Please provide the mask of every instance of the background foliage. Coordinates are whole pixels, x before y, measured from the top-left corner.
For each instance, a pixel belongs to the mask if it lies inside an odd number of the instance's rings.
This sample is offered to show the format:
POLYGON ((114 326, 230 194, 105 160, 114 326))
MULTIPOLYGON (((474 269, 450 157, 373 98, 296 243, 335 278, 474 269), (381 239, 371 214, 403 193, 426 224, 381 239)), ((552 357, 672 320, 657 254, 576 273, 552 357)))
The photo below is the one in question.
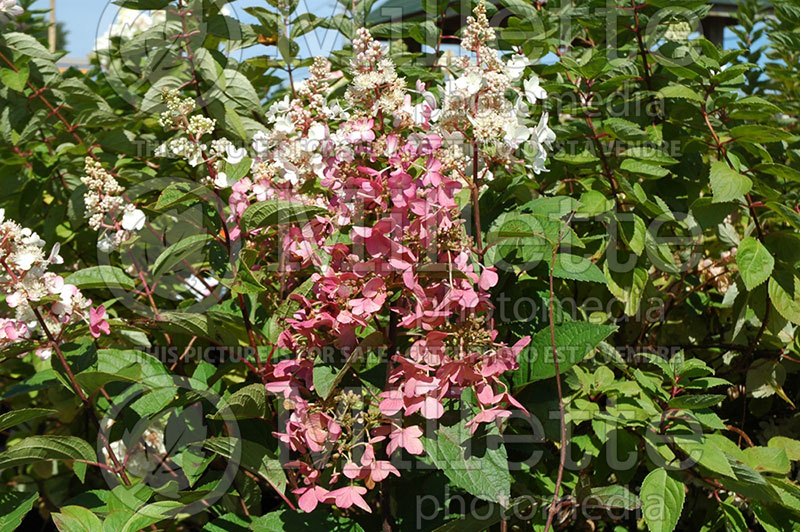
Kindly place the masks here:
MULTIPOLYGON (((163 360, 135 351, 152 346, 201 347, 252 345, 244 321, 257 330, 260 357, 271 356, 279 317, 291 311, 278 275, 253 276, 245 254, 236 279, 225 257, 192 254, 180 221, 157 216, 185 208, 210 235, 221 232, 220 218, 204 191, 152 184, 163 176, 196 184, 202 170, 179 160, 156 159, 149 150, 169 137, 157 125, 163 87, 176 87, 197 100, 225 136, 248 141, 262 128, 269 104, 283 98, 311 66, 295 42, 321 27, 340 32, 347 43, 364 22, 379 20, 379 5, 368 0, 343 3, 343 14, 329 19, 296 12, 297 4, 273 1, 249 11, 260 23, 243 24, 209 1, 124 0, 117 3, 132 9, 172 9, 165 26, 121 42, 87 72, 59 69, 41 41, 45 21, 34 12, 22 16, 0 35, 0 174, 4 214, 37 232, 50 244, 60 241, 64 275, 111 312, 112 335, 93 341, 80 326, 67 332, 62 349, 87 399, 82 401, 68 382, 57 356, 42 362, 26 344, 5 348, 0 369, 2 416, 0 530, 30 529, 50 521, 61 531, 93 530, 377 530, 388 515, 399 530, 539 530, 545 525, 565 448, 569 462, 553 508, 555 527, 573 530, 795 530, 800 522, 800 488, 795 481, 800 451, 800 427, 797 422, 800 304, 799 111, 800 4, 793 0, 739 4, 736 48, 723 50, 689 30, 710 11, 703 1, 538 3, 510 0, 488 6, 490 19, 503 25, 495 45, 500 51, 522 50, 550 95, 543 104, 559 142, 545 173, 535 176, 515 168, 497 174, 480 195, 482 237, 491 247, 485 263, 503 265, 493 296, 500 338, 511 343, 530 334, 532 346, 520 355, 520 369, 506 376, 516 398, 542 423, 538 430, 512 419, 492 448, 466 457, 460 447, 425 446, 436 467, 391 480, 372 514, 328 508, 296 514, 272 434, 281 406, 246 366, 215 350, 216 360, 163 360), (215 433, 176 435, 168 457, 186 467, 192 451, 209 459, 177 494, 147 482, 111 488, 97 447, 98 423, 117 405, 135 395, 137 407, 116 418, 110 439, 169 412, 190 419, 194 388, 210 388, 233 412, 240 434, 228 433, 224 421, 207 421, 215 433), (98 259, 96 232, 87 227, 82 204, 85 157, 101 160, 168 237, 166 242, 137 242, 149 263, 146 279, 132 277, 122 252, 98 259), (120 294, 148 293, 145 284, 187 259, 229 280, 225 299, 198 313, 191 295, 151 294, 155 315, 142 317, 148 298, 120 294), (571 229, 562 247, 595 266, 526 265, 543 241, 529 220, 568 218, 571 229), (207 494, 220 479, 236 448, 236 472, 224 496, 203 512, 185 515, 173 513, 207 494), (550 355, 550 318, 558 350, 567 438, 560 431, 559 392, 550 355), (509 472, 506 460, 525 460, 534 449, 540 458, 509 472), (477 460, 479 475, 465 478, 463 464, 477 460), (465 506, 446 500, 446 494, 462 496, 465 506), (238 49, 257 50, 241 60, 238 49)), ((426 1, 424 21, 370 23, 374 36, 392 40, 391 55, 408 84, 442 82, 436 62, 450 50, 437 24, 444 12, 465 18, 473 4, 426 1)), ((333 92, 343 93, 351 51, 348 45, 329 54, 334 70, 346 73, 333 92)), ((290 218, 264 215, 252 223, 278 232, 290 218)))

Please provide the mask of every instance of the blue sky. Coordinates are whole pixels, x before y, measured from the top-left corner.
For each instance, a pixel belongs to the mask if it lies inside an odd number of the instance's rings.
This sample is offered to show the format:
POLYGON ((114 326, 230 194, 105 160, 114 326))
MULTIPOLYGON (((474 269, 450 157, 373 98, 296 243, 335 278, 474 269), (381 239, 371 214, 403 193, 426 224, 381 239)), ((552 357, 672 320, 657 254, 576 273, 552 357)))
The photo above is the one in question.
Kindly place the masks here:
MULTIPOLYGON (((63 22, 68 30, 68 50, 70 56, 85 57, 93 48, 95 40, 106 31, 113 20, 118 7, 109 0, 57 0, 57 19, 63 22)), ((301 43, 304 53, 310 48, 317 48, 311 55, 318 55, 340 47, 341 43, 334 40, 338 33, 331 31, 319 31, 309 36, 309 42, 301 43)), ((319 16, 329 16, 338 12, 335 0, 300 0, 300 9, 312 12, 319 16)), ((254 22, 253 18, 243 11, 243 7, 265 5, 265 0, 235 0, 231 2, 236 17, 245 22, 254 22)), ((726 29, 725 36, 726 47, 735 45, 735 39, 732 33, 726 29)), ((49 0, 37 0, 35 7, 45 9, 49 7, 49 0)))
MULTIPOLYGON (((70 56, 85 57, 93 48, 96 39, 104 33, 113 21, 118 8, 111 0, 57 0, 56 11, 58 20, 64 23, 68 32, 68 51, 70 56)), ((337 12, 335 0, 300 0, 300 10, 312 12, 320 16, 329 16, 337 12)), ((243 7, 254 6, 266 6, 265 0, 235 0, 230 2, 236 17, 244 22, 256 22, 254 18, 243 11, 243 7)), ((327 49, 334 44, 332 40, 335 32, 330 32, 326 39, 326 35, 318 36, 316 42, 311 41, 310 46, 320 45, 327 49)), ((49 9, 50 0, 38 0, 33 5, 38 9, 49 9)))

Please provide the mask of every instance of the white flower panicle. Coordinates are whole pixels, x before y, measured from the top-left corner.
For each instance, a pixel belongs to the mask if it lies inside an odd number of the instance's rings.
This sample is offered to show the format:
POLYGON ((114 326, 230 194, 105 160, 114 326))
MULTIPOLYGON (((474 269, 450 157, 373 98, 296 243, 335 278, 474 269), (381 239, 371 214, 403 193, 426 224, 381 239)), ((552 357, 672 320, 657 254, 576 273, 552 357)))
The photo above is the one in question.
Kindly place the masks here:
MULTIPOLYGON (((553 132, 547 126, 545 113, 537 126, 531 126, 529 104, 534 105, 547 98, 547 93, 540 85, 539 79, 535 74, 522 82, 522 87, 517 86, 531 62, 522 54, 513 54, 504 62, 488 44, 496 37, 488 21, 484 3, 480 2, 474 10, 474 16, 469 17, 461 44, 471 55, 451 62, 450 75, 440 91, 442 98, 441 111, 434 116, 439 120, 433 130, 447 142, 455 142, 453 136, 465 133, 478 144, 494 146, 492 150, 497 162, 508 164, 516 162, 514 154, 523 145, 530 147, 534 156, 530 167, 535 174, 545 171, 546 150, 555 139, 553 132)), ((469 156, 471 148, 464 151, 469 156)))
POLYGON ((98 243, 98 248, 105 253, 111 252, 124 242, 130 239, 134 232, 141 230, 145 222, 145 214, 130 203, 126 204, 121 194, 125 191, 118 183, 115 178, 106 171, 99 162, 88 156, 85 161, 85 170, 87 175, 81 178, 82 183, 87 186, 88 190, 84 195, 84 203, 89 225, 92 229, 103 233, 98 243))
POLYGON ((398 77, 394 64, 386 55, 386 49, 382 44, 374 40, 368 29, 360 28, 357 33, 353 43, 353 57, 350 63, 353 79, 345 95, 345 99, 351 107, 362 109, 366 116, 373 116, 378 113, 385 115, 390 115, 403 107, 405 95, 405 80, 398 77))

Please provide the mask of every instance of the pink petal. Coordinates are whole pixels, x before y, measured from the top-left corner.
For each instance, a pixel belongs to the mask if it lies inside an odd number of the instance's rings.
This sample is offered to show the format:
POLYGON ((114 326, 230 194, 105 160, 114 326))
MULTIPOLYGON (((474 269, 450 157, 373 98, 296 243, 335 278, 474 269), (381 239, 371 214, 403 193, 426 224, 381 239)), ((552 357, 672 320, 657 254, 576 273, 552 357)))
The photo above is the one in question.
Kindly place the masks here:
POLYGON ((439 419, 443 415, 444 411, 443 405, 436 399, 432 397, 426 397, 420 409, 421 415, 427 419, 439 419))
POLYGON ((479 282, 479 287, 483 290, 488 290, 497 284, 499 278, 498 274, 494 271, 490 269, 484 269, 481 274, 479 282))

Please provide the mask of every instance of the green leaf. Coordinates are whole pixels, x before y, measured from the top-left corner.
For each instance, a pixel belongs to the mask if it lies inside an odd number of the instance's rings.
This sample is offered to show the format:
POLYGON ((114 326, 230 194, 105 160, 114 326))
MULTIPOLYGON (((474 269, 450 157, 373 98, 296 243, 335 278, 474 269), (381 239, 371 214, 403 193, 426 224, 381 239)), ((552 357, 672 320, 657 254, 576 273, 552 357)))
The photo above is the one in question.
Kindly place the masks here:
POLYGON ((673 165, 678 163, 679 161, 664 152, 648 146, 633 146, 620 154, 620 157, 637 159, 657 165, 673 165))
POLYGON ((620 485, 612 485, 592 488, 589 495, 580 502, 588 507, 599 506, 605 508, 620 508, 628 510, 635 510, 641 507, 642 504, 639 498, 625 487, 620 485))
POLYGON ((384 345, 385 341, 383 333, 379 331, 374 331, 360 342, 356 349, 353 350, 341 368, 320 356, 315 359, 313 371, 313 381, 315 390, 319 396, 325 400, 329 400, 341 380, 344 376, 348 369, 356 360, 363 359, 367 353, 377 347, 384 345))
POLYGON ((502 443, 502 439, 488 436, 470 435, 469 430, 466 426, 466 419, 461 419, 457 425, 439 427, 434 438, 423 437, 423 445, 426 453, 437 467, 458 487, 481 499, 507 506, 510 500, 511 477, 508 470, 508 460, 505 448, 502 443))
POLYGON ((15 32, 2 33, 4 39, 9 46, 22 54, 33 58, 42 59, 52 62, 55 58, 37 39, 27 34, 15 32))
POLYGON ((692 89, 684 85, 669 85, 659 90, 659 96, 663 98, 677 98, 695 101, 701 103, 705 102, 704 98, 692 89))
POLYGON ((730 131, 731 136, 738 140, 745 140, 762 143, 776 142, 791 139, 793 134, 781 129, 762 125, 745 125, 733 127, 730 131))
POLYGON ((206 234, 200 234, 187 237, 171 245, 162 252, 153 263, 152 272, 153 279, 157 280, 166 272, 176 265, 184 260, 190 260, 193 255, 203 250, 207 243, 213 240, 213 236, 206 234))
POLYGON ((737 251, 736 258, 740 273, 747 289, 751 291, 768 279, 772 273, 774 265, 774 260, 771 254, 761 242, 752 237, 747 237, 741 241, 737 251))
POLYGON ((241 224, 244 231, 249 232, 256 229, 269 227, 282 224, 293 223, 301 224, 312 220, 315 215, 327 212, 326 210, 319 207, 304 204, 297 202, 282 200, 269 200, 255 203, 248 207, 242 215, 241 224))
POLYGON ((784 450, 788 458, 793 461, 797 461, 800 460, 800 441, 788 437, 780 436, 775 436, 769 440, 768 447, 773 448, 779 448, 784 450))
POLYGON ((267 397, 266 390, 263 384, 251 384, 237 391, 230 396, 221 407, 220 410, 214 417, 218 419, 239 419, 262 418, 266 416, 267 410, 267 397))
POLYGON ((737 172, 729 167, 726 163, 719 161, 715 161, 711 165, 709 178, 713 194, 713 203, 727 202, 742 198, 745 194, 749 193, 752 187, 752 183, 751 179, 737 172))
POLYGON ((601 270, 593 263, 583 257, 575 255, 563 253, 558 253, 553 267, 553 273, 554 277, 573 280, 605 284, 606 280, 601 270))
POLYGON ((19 409, 8 412, 0 416, 0 431, 5 431, 21 423, 38 418, 54 414, 58 411, 48 409, 36 408, 31 408, 27 409, 19 409))
POLYGON ((260 444, 252 441, 229 437, 215 437, 207 440, 202 444, 205 448, 230 460, 237 461, 242 467, 266 480, 272 487, 281 493, 285 492, 286 484, 286 478, 281 461, 276 458, 273 453, 260 444))
POLYGON ((0 494, 0 530, 5 531, 12 531, 17 530, 25 516, 32 508, 35 503, 38 499, 38 492, 7 491, 0 494))
POLYGON ((580 205, 575 214, 591 216, 595 216, 610 211, 614 206, 614 201, 601 192, 596 190, 588 190, 581 195, 580 200, 580 205))
POLYGON ((653 178, 660 178, 669 174, 669 170, 657 165, 651 164, 650 163, 634 159, 624 159, 620 166, 620 169, 629 172, 653 178))
POLYGON ((317 511, 310 514, 287 509, 272 512, 253 519, 250 530, 254 532, 287 532, 304 531, 349 532, 364 532, 363 528, 355 521, 344 517, 338 516, 333 512, 317 511))
POLYGON ((727 502, 722 502, 720 506, 723 512, 724 518, 726 523, 725 527, 727 531, 734 532, 748 532, 749 528, 741 512, 738 508, 727 502))
POLYGON ((776 270, 773 275, 769 280, 768 289, 771 301, 774 306, 783 317, 795 324, 800 325, 800 280, 794 273, 783 270, 776 270))
POLYGON ((168 185, 159 196, 155 206, 155 210, 164 211, 170 209, 176 206, 189 203, 203 199, 209 194, 210 190, 204 186, 195 186, 181 182, 168 185))
POLYGON ((75 272, 65 278, 65 283, 74 285, 81 289, 100 289, 104 288, 113 289, 133 290, 135 287, 134 281, 122 270, 116 267, 105 265, 82 269, 75 272))
POLYGON ((690 410, 701 410, 718 404, 728 396, 722 395, 683 395, 674 398, 669 401, 668 406, 672 408, 690 410))
POLYGON ((693 461, 712 472, 724 476, 735 478, 734 472, 725 454, 711 441, 701 435, 675 435, 673 438, 678 447, 688 455, 689 459, 693 461))
POLYGON ((603 123, 603 129, 613 137, 625 141, 646 141, 650 136, 636 124, 627 120, 620 118, 608 118, 603 123))
POLYGON ((177 514, 185 505, 178 501, 158 501, 153 503, 137 508, 135 512, 131 512, 129 517, 119 530, 119 532, 138 532, 143 530, 147 530, 150 525, 169 519, 177 514))
MULTIPOLYGON (((92 446, 81 438, 70 436, 31 436, 21 440, 5 451, 0 454, 0 469, 50 460, 68 461, 81 460, 88 462, 95 462, 97 457, 92 446)), ((80 481, 84 480, 86 468, 86 463, 74 462, 73 468, 80 481)))
POLYGON ((233 165, 225 161, 225 173, 227 174, 228 180, 232 182, 237 181, 244 177, 250 171, 252 164, 252 160, 246 157, 238 163, 233 165))
POLYGON ((791 464, 787 455, 783 448, 775 447, 762 447, 758 446, 744 449, 744 463, 756 471, 762 473, 773 473, 781 475, 787 475, 791 468, 791 464))
POLYGON ((643 516, 650 532, 672 532, 676 528, 684 505, 685 495, 683 483, 673 477, 663 468, 652 470, 643 480, 640 493, 643 509, 643 516))
POLYGON ((60 508, 58 513, 52 514, 53 521, 60 532, 101 532, 103 529, 102 523, 98 517, 88 509, 78 506, 65 506, 60 508))
POLYGON ((169 4, 169 0, 114 0, 114 4, 130 9, 139 10, 161 9, 169 4))
POLYGON ((22 65, 17 71, 7 68, 0 69, 0 81, 14 91, 21 92, 25 87, 29 77, 30 72, 27 65, 22 65))
MULTIPOLYGON (((556 344, 559 360, 559 369, 562 374, 571 367, 582 360, 597 347, 600 343, 618 328, 614 326, 602 325, 579 321, 562 323, 555 326, 555 334, 556 344)), ((518 356, 519 369, 512 374, 514 385, 519 386, 553 377, 555 372, 552 350, 550 331, 549 327, 545 327, 532 336, 530 343, 518 356)))
POLYGON ((762 163, 752 167, 757 171, 771 175, 779 178, 792 180, 793 181, 800 182, 800 171, 797 170, 788 166, 776 163, 762 163))
POLYGON ((779 361, 765 358, 759 359, 752 363, 746 374, 746 387, 749 396, 756 398, 765 398, 776 394, 794 407, 793 403, 786 394, 782 387, 786 378, 786 371, 779 361))
POLYGON ((436 47, 439 41, 439 36, 441 31, 436 25, 433 20, 426 20, 414 24, 410 29, 409 34, 415 41, 423 45, 432 47, 436 47))

